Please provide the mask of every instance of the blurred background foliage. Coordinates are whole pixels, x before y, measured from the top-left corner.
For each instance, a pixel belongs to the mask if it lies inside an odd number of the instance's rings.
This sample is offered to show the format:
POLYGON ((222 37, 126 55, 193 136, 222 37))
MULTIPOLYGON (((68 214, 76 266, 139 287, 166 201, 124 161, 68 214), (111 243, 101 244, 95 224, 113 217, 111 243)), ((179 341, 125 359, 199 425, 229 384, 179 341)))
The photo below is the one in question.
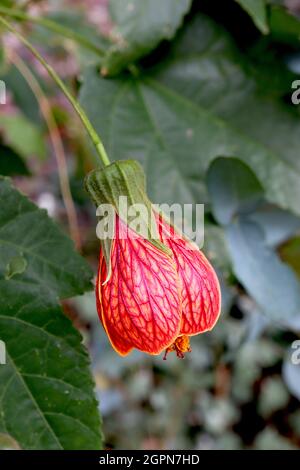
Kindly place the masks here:
MULTIPOLYGON (((292 83, 300 76, 300 1, 228 0, 224 1, 192 0, 51 0, 0 1, 0 13, 9 17, 38 48, 78 97, 101 136, 111 159, 136 158, 144 165, 147 175, 149 193, 154 202, 205 203, 205 251, 217 270, 221 281, 223 296, 222 316, 212 332, 192 338, 192 353, 182 361, 170 354, 167 361, 135 352, 125 358, 117 357, 99 323, 93 292, 64 302, 64 311, 83 335, 91 354, 97 394, 104 422, 105 443, 108 448, 149 449, 294 449, 300 447, 300 367, 291 363, 292 343, 300 337, 300 106, 292 104, 292 83)), ((16 39, 2 30, 1 77, 7 88, 7 103, 0 106, 0 174, 14 177, 15 185, 63 225, 96 272, 99 244, 96 238, 94 209, 83 189, 83 176, 97 164, 96 157, 72 109, 41 67, 16 39), (71 192, 65 191, 69 181, 71 192)))

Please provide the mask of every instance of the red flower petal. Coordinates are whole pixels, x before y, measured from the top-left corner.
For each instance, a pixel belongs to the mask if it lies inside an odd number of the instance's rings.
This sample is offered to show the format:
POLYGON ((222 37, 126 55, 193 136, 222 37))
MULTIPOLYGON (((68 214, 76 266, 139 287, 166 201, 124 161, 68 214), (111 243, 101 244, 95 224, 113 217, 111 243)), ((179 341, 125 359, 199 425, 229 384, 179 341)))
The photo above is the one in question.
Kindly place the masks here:
POLYGON ((103 314, 103 310, 101 302, 101 291, 99 287, 99 283, 103 282, 101 272, 103 268, 106 277, 105 260, 101 252, 100 255, 100 261, 99 266, 98 277, 96 285, 96 296, 97 308, 100 319, 103 326, 110 340, 113 347, 121 356, 125 356, 130 353, 133 348, 122 336, 120 336, 117 330, 112 323, 110 326, 109 331, 109 334, 106 326, 105 319, 103 314))
POLYGON ((168 223, 160 218, 159 222, 160 233, 163 241, 173 252, 182 286, 182 320, 181 334, 188 335, 195 335, 212 329, 217 321, 220 314, 221 300, 220 288, 218 279, 213 268, 202 252, 194 246, 191 242, 175 233, 174 228, 170 227, 168 223))
POLYGON ((148 241, 134 233, 116 216, 116 231, 111 254, 112 272, 110 279, 105 284, 106 274, 106 263, 101 253, 96 293, 99 315, 101 320, 113 346, 121 355, 125 355, 133 348, 152 354, 158 354, 173 343, 180 331, 181 319, 181 305, 179 280, 174 261, 155 247, 148 241), (129 231, 127 239, 125 235, 125 230, 129 231))

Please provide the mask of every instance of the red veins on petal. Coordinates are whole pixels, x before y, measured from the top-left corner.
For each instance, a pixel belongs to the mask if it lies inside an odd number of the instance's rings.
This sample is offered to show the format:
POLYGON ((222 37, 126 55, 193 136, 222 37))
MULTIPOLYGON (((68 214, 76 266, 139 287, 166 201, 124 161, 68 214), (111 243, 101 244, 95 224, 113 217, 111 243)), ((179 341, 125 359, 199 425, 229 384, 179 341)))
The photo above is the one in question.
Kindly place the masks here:
POLYGON ((161 218, 157 218, 159 225, 159 229, 162 240, 173 252, 182 286, 181 294, 182 300, 182 324, 180 333, 189 336, 204 332, 213 328, 220 314, 221 301, 220 288, 218 280, 214 270, 202 252, 189 241, 178 234, 174 230, 168 223, 161 218))
POLYGON ((179 279, 174 260, 156 248, 151 243, 133 232, 116 215, 116 229, 111 256, 111 276, 106 284, 106 263, 101 252, 96 292, 99 315, 105 329, 113 346, 120 355, 127 355, 133 347, 151 354, 158 354, 171 345, 176 339, 179 333, 181 324, 181 301, 179 279), (125 235, 128 229, 128 236, 125 235))
POLYGON ((117 328, 115 328, 113 324, 109 324, 109 333, 106 325, 105 318, 103 311, 101 295, 101 288, 99 284, 102 283, 106 275, 105 260, 101 252, 100 255, 100 261, 99 266, 98 277, 96 285, 96 294, 97 308, 100 319, 105 330, 110 340, 112 345, 117 352, 123 356, 127 355, 133 348, 130 343, 127 342, 119 333, 117 328), (104 273, 104 277, 102 279, 102 272, 104 273))

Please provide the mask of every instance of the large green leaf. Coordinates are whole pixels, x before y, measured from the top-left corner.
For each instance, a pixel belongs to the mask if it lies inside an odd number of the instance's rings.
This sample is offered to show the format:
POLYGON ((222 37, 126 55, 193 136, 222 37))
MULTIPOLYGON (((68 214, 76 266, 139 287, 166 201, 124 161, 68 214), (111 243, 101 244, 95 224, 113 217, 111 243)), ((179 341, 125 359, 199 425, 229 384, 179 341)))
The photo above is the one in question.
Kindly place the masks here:
POLYGON ((255 24, 263 33, 267 33, 269 31, 267 17, 267 8, 265 0, 236 0, 242 7, 252 18, 255 24))
MULTIPOLYGON (((157 67, 153 78, 160 81, 163 85, 172 89, 217 118, 221 119, 223 123, 264 148, 265 154, 271 152, 275 167, 278 161, 285 163, 287 170, 291 167, 295 169, 300 173, 300 161, 298 157, 298 152, 300 141, 300 118, 298 110, 292 103, 288 106, 280 100, 269 98, 271 91, 267 92, 265 85, 262 87, 261 81, 265 83, 265 75, 260 79, 261 67, 246 61, 246 57, 239 54, 229 35, 210 20, 202 16, 197 16, 179 36, 170 54, 168 61, 157 67), (200 39, 194 41, 195 36, 200 39)), ((268 158, 264 157, 255 166, 264 166, 268 158)), ((249 159, 250 167, 259 175, 249 159)), ((270 80, 269 88, 273 85, 270 80)), ((274 182, 278 178, 274 175, 274 182)))
POLYGON ((74 251, 73 244, 49 218, 45 210, 41 210, 11 186, 9 180, 1 178, 0 186, 0 276, 4 277, 10 262, 14 257, 22 255, 27 260, 27 267, 22 276, 22 282, 35 283, 53 292, 61 298, 65 298, 83 293, 91 287, 90 281, 92 274, 85 261, 74 251))
MULTIPOLYGON (((297 213, 300 212, 298 201, 300 197, 300 176, 290 163, 284 161, 286 155, 276 154, 273 149, 251 134, 251 129, 242 131, 232 123, 230 117, 220 117, 211 109, 212 103, 198 104, 197 89, 189 98, 179 91, 170 89, 174 84, 174 80, 166 83, 150 78, 123 78, 111 80, 101 78, 95 69, 90 68, 86 71, 81 92, 81 102, 103 139, 111 159, 136 158, 143 164, 148 176, 148 184, 150 195, 155 202, 175 202, 188 203, 192 201, 205 202, 205 188, 203 184, 203 178, 210 163, 215 157, 221 155, 230 156, 237 155, 249 165, 263 185, 269 200, 283 207, 289 207, 297 213)), ((247 90, 247 83, 241 82, 238 89, 233 87, 239 83, 237 78, 231 89, 216 90, 212 98, 222 100, 224 105, 230 111, 227 95, 232 91, 232 107, 237 108, 236 103, 247 90)), ((205 67, 197 71, 184 66, 180 72, 184 80, 193 73, 205 75, 205 67)), ((208 95, 213 92, 214 84, 205 88, 208 95)), ((290 153, 293 143, 293 135, 289 135, 291 148, 285 153, 290 153)), ((299 134, 294 136, 295 144, 299 139, 299 134)), ((294 167, 297 166, 296 149, 294 167)))
POLYGON ((171 39, 182 22, 184 16, 190 8, 191 0, 182 0, 178 1, 170 0, 111 0, 109 3, 110 11, 112 20, 115 26, 112 35, 115 39, 115 43, 109 50, 102 64, 102 69, 103 73, 111 75, 116 74, 129 65, 148 53, 158 45, 160 41, 167 39, 171 39))
POLYGON ((64 316, 57 302, 57 297, 65 297, 79 294, 90 287, 91 271, 84 261, 74 250, 71 242, 48 217, 45 211, 39 209, 24 196, 12 187, 10 181, 2 178, 0 185, 0 340, 5 342, 7 365, 0 365, 0 434, 7 434, 14 438, 23 449, 99 449, 101 445, 100 423, 96 400, 93 394, 93 385, 87 355, 81 343, 81 336, 72 326, 71 322, 64 316))
POLYGON ((300 162, 298 155, 300 140, 300 120, 295 107, 290 109, 280 101, 262 98, 259 93, 259 87, 250 70, 250 66, 246 67, 227 34, 206 17, 198 16, 180 33, 166 61, 141 74, 139 78, 122 77, 112 80, 100 78, 96 70, 90 69, 86 71, 81 92, 81 101, 104 140, 111 159, 136 158, 144 164, 146 170, 151 167, 148 178, 151 195, 156 201, 190 202, 192 197, 199 202, 204 200, 204 189, 201 181, 210 162, 218 155, 233 156, 238 155, 258 177, 270 201, 299 214, 300 182, 300 162))
POLYGON ((72 326, 70 321, 63 315, 58 305, 48 289, 32 283, 23 281, 20 275, 8 280, 0 278, 0 337, 6 346, 6 365, 0 366, 0 433, 9 433, 24 449, 100 449, 101 445, 100 424, 96 401, 93 394, 93 384, 89 370, 89 363, 87 355, 81 343, 82 338, 72 326))

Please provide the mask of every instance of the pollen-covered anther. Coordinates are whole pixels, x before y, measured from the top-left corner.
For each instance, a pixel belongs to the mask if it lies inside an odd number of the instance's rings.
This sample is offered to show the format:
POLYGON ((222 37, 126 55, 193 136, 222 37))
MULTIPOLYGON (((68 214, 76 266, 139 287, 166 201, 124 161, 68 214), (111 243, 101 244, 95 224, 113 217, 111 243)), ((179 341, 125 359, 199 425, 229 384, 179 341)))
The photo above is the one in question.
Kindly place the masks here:
POLYGON ((181 358, 182 359, 184 358, 184 354, 188 352, 191 352, 192 350, 190 346, 189 336, 185 335, 182 335, 177 338, 174 343, 165 350, 164 360, 166 360, 168 353, 172 352, 176 352, 177 357, 181 358))

